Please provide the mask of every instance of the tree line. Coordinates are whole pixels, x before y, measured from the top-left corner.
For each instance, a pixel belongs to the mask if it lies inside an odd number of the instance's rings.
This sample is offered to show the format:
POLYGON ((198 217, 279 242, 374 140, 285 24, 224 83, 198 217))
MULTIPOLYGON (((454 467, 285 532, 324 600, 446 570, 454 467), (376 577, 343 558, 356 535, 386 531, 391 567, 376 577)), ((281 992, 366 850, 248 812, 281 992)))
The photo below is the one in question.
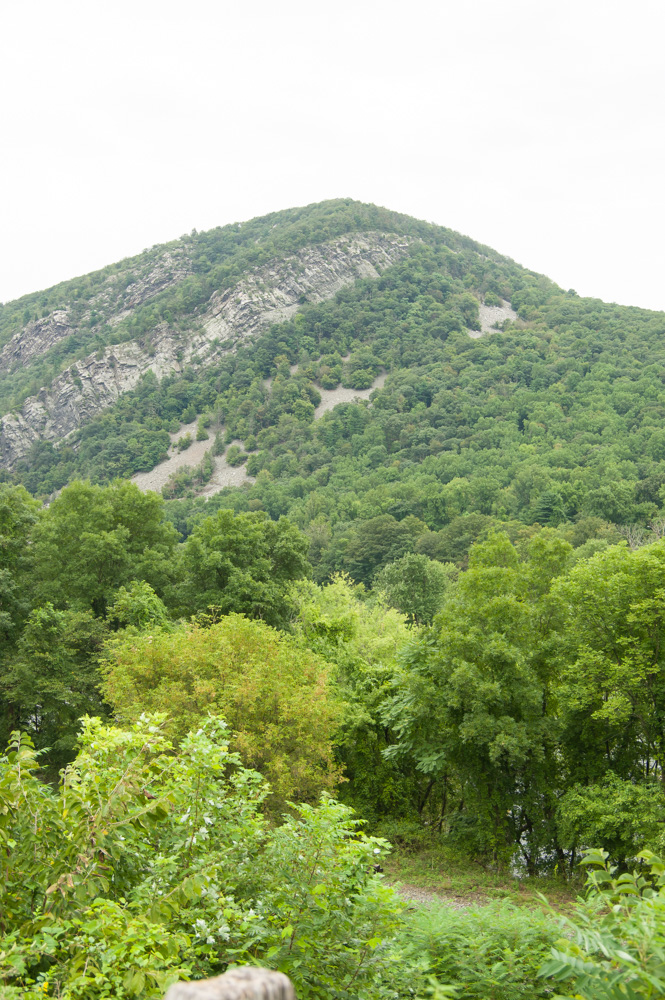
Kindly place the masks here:
POLYGON ((341 573, 317 584, 307 559, 309 539, 286 519, 221 508, 180 540, 159 498, 123 481, 104 487, 76 481, 43 509, 20 485, 0 489, 2 646, 2 719, 9 750, 0 761, 0 864, 2 871, 0 971, 11 996, 159 996, 174 978, 215 974, 232 962, 259 962, 288 971, 304 995, 348 997, 350 989, 375 1000, 425 994, 432 975, 480 997, 518 982, 523 996, 549 996, 548 977, 602 991, 612 975, 635 986, 636 962, 650 984, 657 975, 653 915, 662 879, 664 684, 663 677, 663 538, 637 548, 599 538, 574 547, 561 526, 515 538, 490 528, 458 565, 411 553, 388 564, 367 585, 341 573), (360 832, 361 817, 398 835, 415 825, 489 863, 571 873, 580 859, 592 866, 589 901, 570 924, 579 944, 558 944, 556 924, 509 910, 468 918, 483 943, 472 955, 444 914, 434 926, 406 921, 398 900, 373 869, 388 845, 360 832), (602 919, 609 957, 599 962, 585 927, 602 919), (646 874, 619 878, 613 867, 641 863, 646 874))

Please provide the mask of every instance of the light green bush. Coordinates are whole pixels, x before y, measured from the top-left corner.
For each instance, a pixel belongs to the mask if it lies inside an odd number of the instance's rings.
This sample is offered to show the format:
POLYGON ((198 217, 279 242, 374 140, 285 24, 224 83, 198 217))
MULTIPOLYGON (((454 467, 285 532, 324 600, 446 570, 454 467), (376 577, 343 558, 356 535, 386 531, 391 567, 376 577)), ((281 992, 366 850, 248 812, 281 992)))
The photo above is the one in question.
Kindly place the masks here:
POLYGON ((638 860, 645 863, 640 871, 618 873, 617 869, 608 863, 609 852, 595 849, 587 852, 583 863, 589 866, 586 901, 578 905, 573 916, 565 921, 566 933, 552 949, 551 959, 541 969, 540 976, 561 983, 564 979, 573 984, 567 996, 589 1000, 649 1000, 665 996, 665 863, 650 851, 640 852, 638 860))
POLYGON ((171 981, 221 974, 230 964, 259 964, 284 971, 293 979, 299 998, 395 998, 400 971, 392 940, 399 923, 400 903, 371 868, 386 844, 361 834, 350 810, 326 796, 318 807, 300 806, 276 830, 267 823, 259 808, 267 789, 260 775, 243 767, 238 755, 229 752, 226 725, 213 717, 174 750, 159 731, 163 716, 144 717, 130 729, 106 727, 97 719, 84 719, 79 753, 56 791, 38 778, 38 758, 28 738, 15 734, 7 756, 0 758, 0 988, 17 989, 24 1000, 55 996, 63 1000, 124 1000, 161 997, 171 981))
POLYGON ((538 979, 538 971, 560 934, 556 921, 537 912, 516 907, 504 902, 462 911, 444 905, 418 911, 413 915, 406 933, 410 957, 442 986, 451 989, 452 996, 472 1000, 535 1000, 552 996, 552 991, 543 979, 538 979))

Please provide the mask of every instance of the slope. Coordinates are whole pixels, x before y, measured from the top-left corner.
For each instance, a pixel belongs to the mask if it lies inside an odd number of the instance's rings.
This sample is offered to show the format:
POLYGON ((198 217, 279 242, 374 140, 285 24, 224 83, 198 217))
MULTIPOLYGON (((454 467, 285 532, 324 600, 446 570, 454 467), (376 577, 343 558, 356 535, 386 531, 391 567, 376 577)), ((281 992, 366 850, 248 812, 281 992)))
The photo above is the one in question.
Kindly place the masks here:
MULTIPOLYGON (((288 515, 309 534, 320 573, 342 568, 365 580, 383 563, 411 549, 454 560, 486 524, 498 520, 516 525, 575 523, 579 541, 604 531, 603 524, 645 524, 660 514, 665 480, 664 314, 583 299, 459 234, 369 206, 342 200, 278 214, 240 226, 192 236, 148 254, 155 275, 178 250, 182 273, 137 306, 117 298, 96 360, 111 370, 124 350, 131 378, 103 378, 109 393, 83 393, 93 330, 89 318, 78 347, 62 340, 85 357, 55 374, 37 400, 14 395, 14 412, 3 419, 4 476, 24 482, 35 495, 47 495, 78 475, 101 482, 150 471, 168 455, 172 436, 200 417, 201 438, 210 437, 207 467, 171 480, 167 495, 190 497, 171 505, 171 516, 182 532, 218 505, 288 515), (212 450, 235 470, 243 486, 226 489, 208 500, 195 498, 215 474, 212 450), (322 394, 340 387, 372 397, 316 416, 322 394), (11 444, 12 431, 49 400, 57 401, 17 448, 11 444), (66 402, 65 382, 79 390, 76 405, 66 402), (370 392, 382 373, 386 384, 370 392)), ((23 385, 29 373, 54 362, 50 347, 32 354, 6 384, 23 385)), ((103 281, 141 269, 127 261, 108 277, 89 276, 88 311, 103 281)), ((61 314, 73 292, 65 286, 43 295, 61 314)), ((30 344, 31 320, 7 340, 10 345, 30 344)), ((158 278, 142 272, 146 295, 159 286, 158 278)), ((21 324, 23 301, 3 310, 21 324)))

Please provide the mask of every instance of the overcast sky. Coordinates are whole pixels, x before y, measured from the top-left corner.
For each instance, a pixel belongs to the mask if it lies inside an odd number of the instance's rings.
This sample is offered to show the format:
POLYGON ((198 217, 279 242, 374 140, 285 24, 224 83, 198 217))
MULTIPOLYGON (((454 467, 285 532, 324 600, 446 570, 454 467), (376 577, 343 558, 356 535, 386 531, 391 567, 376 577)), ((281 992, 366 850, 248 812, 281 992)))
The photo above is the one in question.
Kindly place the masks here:
POLYGON ((372 202, 459 230, 578 292, 626 304, 665 309, 665 74, 663 64, 664 0, 380 0, 270 0, 112 0, 5 0, 0 11, 0 231, 1 237, 0 302, 72 277, 186 233, 332 197, 349 197, 372 202))

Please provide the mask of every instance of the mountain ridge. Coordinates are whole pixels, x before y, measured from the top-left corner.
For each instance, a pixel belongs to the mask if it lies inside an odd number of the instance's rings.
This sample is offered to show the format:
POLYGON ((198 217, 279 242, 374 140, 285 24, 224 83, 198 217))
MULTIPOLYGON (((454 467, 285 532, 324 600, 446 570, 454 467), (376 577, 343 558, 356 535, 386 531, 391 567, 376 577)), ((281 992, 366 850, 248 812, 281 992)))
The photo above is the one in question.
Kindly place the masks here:
MULTIPOLYGON (((232 289, 214 293, 196 331, 185 342, 180 332, 162 323, 154 329, 149 343, 144 346, 135 341, 106 348, 100 356, 91 354, 68 368, 53 381, 50 391, 43 389, 35 396, 28 398, 18 414, 5 415, 0 422, 0 459, 7 469, 23 457, 36 440, 61 441, 84 422, 116 401, 120 395, 136 386, 141 377, 151 370, 159 379, 174 372, 179 373, 187 363, 205 364, 205 358, 199 356, 224 353, 234 346, 220 347, 220 337, 226 342, 246 339, 266 326, 286 319, 297 310, 299 299, 305 295, 313 302, 325 300, 358 277, 378 277, 375 264, 385 267, 399 259, 400 238, 381 234, 369 234, 364 237, 340 237, 335 241, 283 259, 281 264, 252 271, 232 289)), ((3 351, 14 345, 14 355, 20 353, 24 339, 35 356, 40 349, 34 345, 37 323, 33 323, 13 337, 3 351)), ((50 333, 55 328, 63 340, 71 329, 64 321, 65 311, 59 310, 49 316, 60 321, 46 326, 50 333)), ((51 335, 47 349, 56 341, 51 335)))
POLYGON ((349 569, 360 580, 396 552, 415 550, 454 562, 487 525, 502 524, 518 534, 534 525, 571 523, 582 539, 603 533, 602 525, 645 525, 660 515, 665 495, 665 314, 583 298, 464 236, 371 206, 343 200, 315 205, 184 238, 175 257, 172 243, 149 251, 141 266, 114 266, 69 287, 67 304, 62 288, 45 299, 41 318, 22 304, 0 312, 1 339, 21 351, 20 329, 41 322, 66 304, 78 325, 73 337, 63 325, 51 346, 0 378, 5 432, 15 426, 23 409, 35 407, 34 437, 0 474, 45 499, 77 477, 105 484, 120 476, 162 487, 170 517, 184 535, 199 518, 223 506, 239 511, 263 510, 274 520, 285 514, 310 536, 317 574, 349 569), (58 386, 60 378, 75 403, 43 434, 48 407, 37 397, 42 386, 58 386), (79 398, 90 379, 82 362, 93 368, 113 356, 117 363, 85 413, 79 398), (366 562, 352 554, 366 549, 373 531, 395 542, 378 547, 366 562), (131 382, 124 381, 117 359, 128 358, 131 382), (330 395, 339 405, 321 415, 322 397, 330 395), (174 281, 173 260, 184 274, 174 281))

